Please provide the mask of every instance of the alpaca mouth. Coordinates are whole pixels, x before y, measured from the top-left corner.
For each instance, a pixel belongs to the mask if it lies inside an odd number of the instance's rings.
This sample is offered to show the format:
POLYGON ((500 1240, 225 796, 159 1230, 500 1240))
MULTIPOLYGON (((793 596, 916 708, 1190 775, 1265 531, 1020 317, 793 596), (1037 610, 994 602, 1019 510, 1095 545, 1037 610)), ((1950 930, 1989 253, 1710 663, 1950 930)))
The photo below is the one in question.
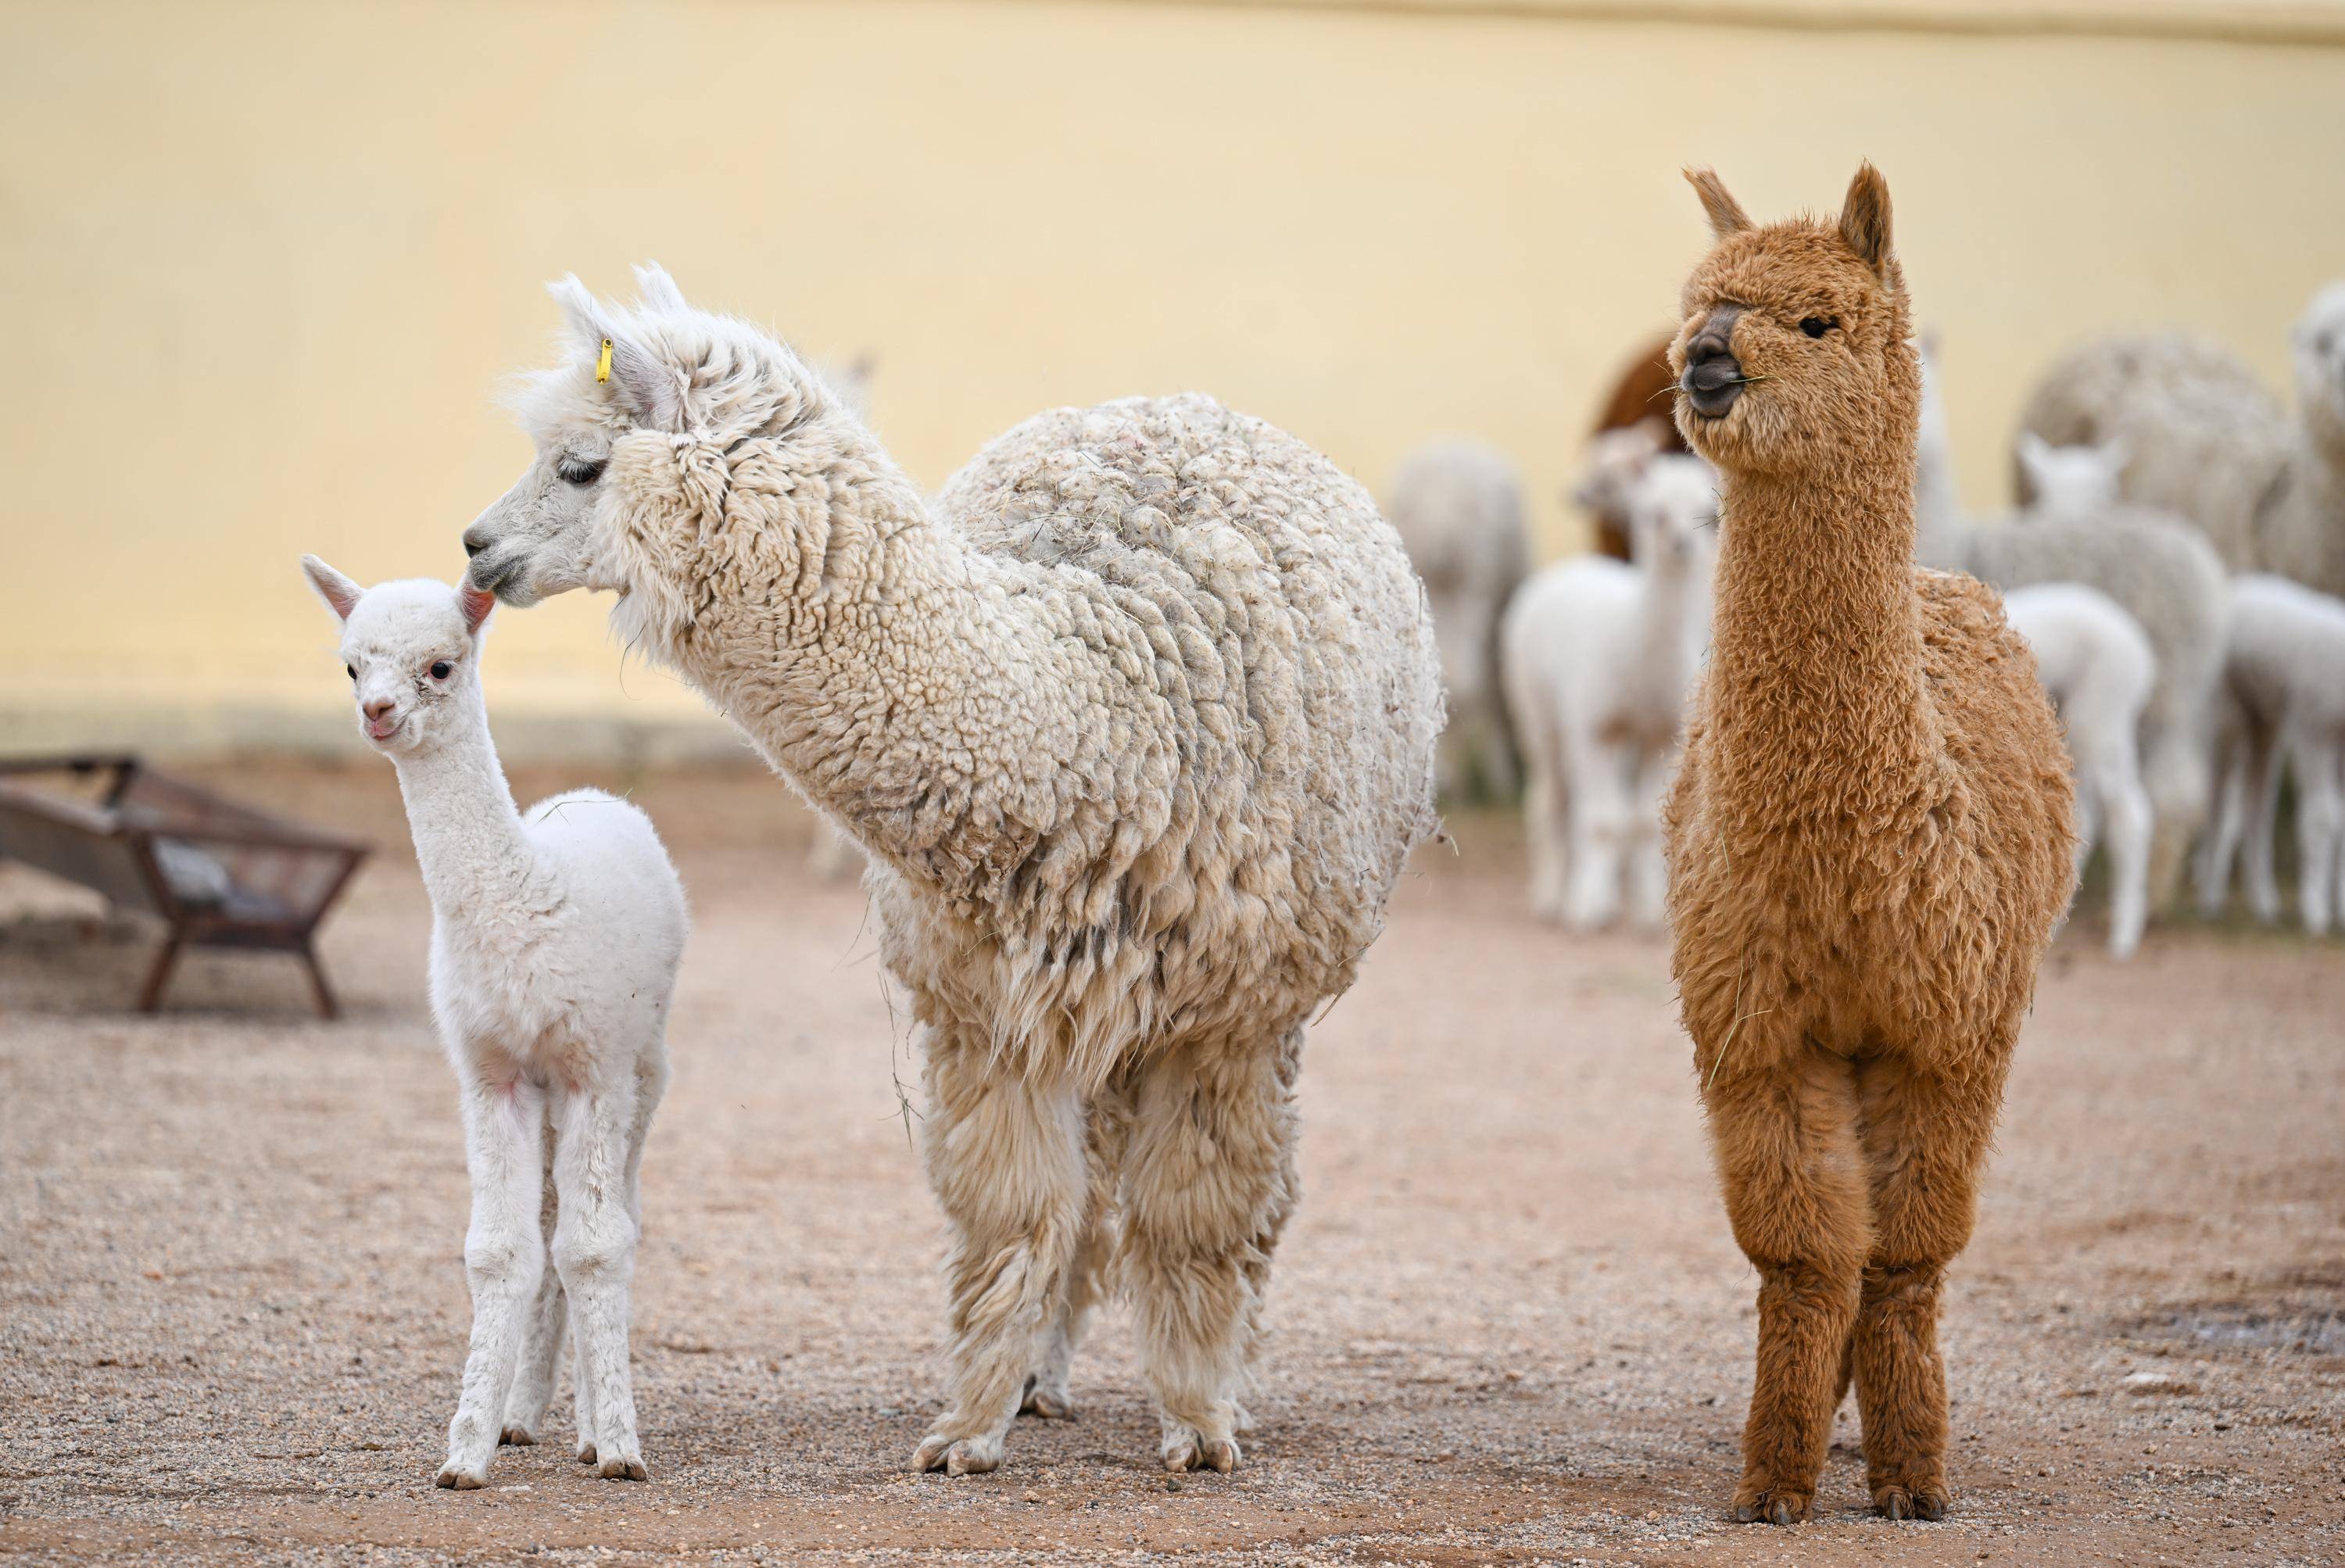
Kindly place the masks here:
POLYGON ((501 564, 490 566, 477 559, 467 572, 467 578, 474 588, 492 593, 502 603, 525 607, 535 601, 522 589, 526 569, 519 558, 509 558, 501 564))
POLYGON ((1730 354, 1716 354, 1689 366, 1680 383, 1690 406, 1699 416, 1712 420, 1724 418, 1732 409, 1751 378, 1744 376, 1739 362, 1730 354))
POLYGON ((387 725, 370 720, 364 723, 362 728, 369 739, 380 745, 387 742, 397 737, 404 726, 405 719, 402 716, 390 721, 387 725))

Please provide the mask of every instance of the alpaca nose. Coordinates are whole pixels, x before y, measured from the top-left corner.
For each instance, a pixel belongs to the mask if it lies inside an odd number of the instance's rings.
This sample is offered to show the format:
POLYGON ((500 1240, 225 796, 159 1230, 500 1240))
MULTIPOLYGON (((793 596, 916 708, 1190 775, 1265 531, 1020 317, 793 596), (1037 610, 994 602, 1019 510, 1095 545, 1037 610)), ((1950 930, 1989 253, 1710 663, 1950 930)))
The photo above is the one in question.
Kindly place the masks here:
POLYGON ((366 718, 371 722, 378 722, 387 716, 395 705, 391 699, 376 699, 362 704, 362 710, 366 718))
POLYGON ((1722 305, 1716 308, 1687 345, 1686 366, 1680 384, 1695 412, 1705 418, 1721 418, 1730 411, 1742 391, 1744 375, 1731 347, 1732 331, 1742 311, 1737 306, 1722 305))
POLYGON ((476 526, 466 529, 461 537, 467 558, 477 556, 489 542, 481 536, 476 526))

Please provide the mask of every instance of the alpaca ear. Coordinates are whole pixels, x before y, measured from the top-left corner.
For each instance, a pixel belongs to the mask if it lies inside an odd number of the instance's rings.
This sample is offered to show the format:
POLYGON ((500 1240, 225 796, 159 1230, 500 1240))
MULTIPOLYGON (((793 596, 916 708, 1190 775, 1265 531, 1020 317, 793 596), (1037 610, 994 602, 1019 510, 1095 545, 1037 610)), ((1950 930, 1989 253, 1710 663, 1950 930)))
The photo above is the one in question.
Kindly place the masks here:
POLYGON ((1879 278, 1888 282, 1893 264, 1891 199, 1885 179, 1869 161, 1862 163, 1849 188, 1839 222, 1840 236, 1879 278))
POLYGON ((1755 227, 1747 213, 1725 188, 1713 169, 1704 168, 1684 169, 1684 176, 1697 192, 1709 220, 1714 239, 1721 240, 1735 233, 1755 227))
POLYGON ((493 592, 474 587, 468 580, 460 583, 456 591, 459 608, 464 622, 468 636, 477 636, 497 602, 493 592))
POLYGON ((689 309, 678 287, 664 268, 655 261, 648 261, 634 268, 639 298, 648 310, 665 312, 680 312, 689 309))
POLYGON ((2016 453, 2020 464, 2032 484, 2040 485, 2053 450, 2048 443, 2033 430, 2023 430, 2017 436, 2016 453))
POLYGON ((678 434, 683 429, 683 386, 681 379, 628 324, 589 292, 574 273, 546 286, 561 308, 575 341, 592 357, 599 371, 602 345, 611 344, 608 384, 610 391, 636 425, 678 434))
POLYGON ((339 620, 346 622, 364 592, 358 585, 313 555, 304 555, 301 564, 309 582, 339 620))

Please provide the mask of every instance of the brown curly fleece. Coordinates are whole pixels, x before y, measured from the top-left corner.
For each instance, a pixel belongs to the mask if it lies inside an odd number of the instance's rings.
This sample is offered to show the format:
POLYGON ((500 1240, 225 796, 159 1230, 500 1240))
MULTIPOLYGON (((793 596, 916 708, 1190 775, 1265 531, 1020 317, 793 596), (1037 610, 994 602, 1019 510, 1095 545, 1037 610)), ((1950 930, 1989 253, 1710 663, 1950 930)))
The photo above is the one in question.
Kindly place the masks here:
POLYGON ((1835 1409, 1853 1378, 1859 1393, 1872 1502, 1890 1518, 1938 1518, 1946 1511, 1944 1376, 1935 1338, 1941 1279, 1974 1227, 1974 1189, 2042 954, 2071 891, 2071 783, 2059 734, 2028 652, 1980 583, 1913 567, 1919 372, 1883 179, 1862 167, 1837 222, 1800 219, 1758 228, 1709 171, 1693 174, 1718 242, 1685 285, 1673 368, 1716 348, 1715 314, 1744 382, 1714 418, 1680 398, 1680 429, 1721 473, 1722 515, 1713 645, 1665 820, 1676 975, 1733 1233, 1760 1274, 1760 1341, 1736 1510, 1742 1520, 1795 1523, 1808 1514, 1835 1409))

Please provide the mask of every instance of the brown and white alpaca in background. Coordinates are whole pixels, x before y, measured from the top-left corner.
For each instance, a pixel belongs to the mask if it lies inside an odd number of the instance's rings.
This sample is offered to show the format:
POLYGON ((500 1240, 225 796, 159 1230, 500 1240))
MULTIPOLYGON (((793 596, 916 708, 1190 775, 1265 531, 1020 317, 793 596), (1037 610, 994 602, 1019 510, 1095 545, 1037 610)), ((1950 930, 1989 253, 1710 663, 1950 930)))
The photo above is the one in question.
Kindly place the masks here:
POLYGON ((1869 164, 1857 173, 1839 219, 1755 226, 1711 173, 1692 174, 1718 242, 1685 285, 1673 361, 1682 372, 1681 429, 1721 474, 1721 532, 1710 657, 1665 820, 1676 974, 1729 1215, 1739 1244, 1759 1272, 1759 1346, 1735 1510, 1740 1519, 1794 1524, 1809 1513, 1835 1410, 1852 1377, 1859 1395, 1871 1500, 1889 1518, 1940 1518, 1947 1509, 1945 1390, 1935 1329, 1944 1269, 1966 1242, 2013 1048, 2072 878, 2071 787, 2058 730, 2025 644, 2004 622, 1995 595, 1972 579, 1913 567, 1919 372, 1885 182, 1869 164))
POLYGON ((577 587, 615 590, 618 631, 705 693, 785 778, 862 843, 884 964, 909 993, 927 1090, 924 1160, 949 1224, 950 1395, 912 1463, 959 1474, 994 1470, 1019 1411, 1065 1414, 1069 1355, 1109 1265, 1136 1307, 1142 1364, 1160 1409, 1162 1464, 1229 1470, 1274 1251, 1294 1199, 1295 1089, 1307 1019, 1352 983, 1411 845, 1436 831, 1432 763, 1442 708, 1433 632, 1401 543, 1363 489, 1294 436, 1195 394, 1047 412, 993 442, 929 502, 831 387, 763 330, 690 308, 664 272, 645 268, 633 310, 556 285, 574 339, 565 361, 532 382, 522 405, 537 459, 465 534, 472 582, 519 606, 577 587))

